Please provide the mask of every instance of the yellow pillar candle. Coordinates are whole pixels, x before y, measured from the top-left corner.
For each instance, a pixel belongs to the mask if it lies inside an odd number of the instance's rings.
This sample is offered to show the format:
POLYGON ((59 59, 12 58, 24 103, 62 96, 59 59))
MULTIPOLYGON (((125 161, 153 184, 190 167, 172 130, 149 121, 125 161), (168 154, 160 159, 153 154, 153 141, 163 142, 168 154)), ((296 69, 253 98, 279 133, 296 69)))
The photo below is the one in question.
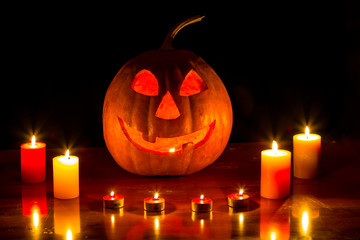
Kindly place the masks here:
POLYGON ((316 178, 318 174, 319 170, 319 166, 321 154, 321 136, 316 134, 310 134, 310 131, 308 127, 305 128, 305 134, 300 134, 294 135, 293 140, 294 164, 294 176, 298 178, 309 179, 316 178))
POLYGON ((70 199, 75 198, 79 196, 79 158, 75 156, 69 156, 69 149, 64 156, 58 156, 53 159, 53 174, 54 196, 55 198, 64 199, 70 199))
POLYGON ((273 141, 272 149, 261 151, 261 187, 260 192, 261 196, 266 198, 273 199, 280 199, 288 197, 290 194, 290 186, 291 164, 291 152, 284 150, 279 150, 277 143, 273 141))

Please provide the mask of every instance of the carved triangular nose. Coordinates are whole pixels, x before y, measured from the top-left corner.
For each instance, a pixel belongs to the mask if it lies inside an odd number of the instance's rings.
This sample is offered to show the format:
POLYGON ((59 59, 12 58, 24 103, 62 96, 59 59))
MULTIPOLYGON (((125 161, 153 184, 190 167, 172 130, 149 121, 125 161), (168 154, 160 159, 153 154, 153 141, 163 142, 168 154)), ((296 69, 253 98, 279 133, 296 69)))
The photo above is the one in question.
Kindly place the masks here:
POLYGON ((155 116, 162 119, 169 120, 178 118, 180 115, 180 113, 173 98, 169 92, 170 91, 167 91, 162 100, 156 112, 155 116))

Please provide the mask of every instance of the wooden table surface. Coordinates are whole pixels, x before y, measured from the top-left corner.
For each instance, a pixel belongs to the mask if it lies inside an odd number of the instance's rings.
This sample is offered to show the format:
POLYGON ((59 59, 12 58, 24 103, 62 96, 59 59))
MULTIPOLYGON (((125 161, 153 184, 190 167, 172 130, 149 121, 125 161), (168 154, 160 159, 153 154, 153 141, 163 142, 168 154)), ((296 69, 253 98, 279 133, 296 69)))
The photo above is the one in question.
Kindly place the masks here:
MULTIPOLYGON (((0 214, 0 239, 64 239, 72 234, 73 239, 240 239, 358 239, 360 235, 360 142, 344 140, 337 142, 324 142, 322 146, 322 163, 321 176, 314 180, 292 179, 292 196, 283 200, 269 200, 260 197, 260 151, 270 147, 262 143, 230 143, 222 155, 214 164, 195 174, 183 177, 144 177, 131 174, 121 169, 112 158, 106 148, 89 148, 73 149, 72 154, 80 157, 80 197, 73 200, 59 200, 53 198, 52 185, 52 157, 64 154, 64 149, 47 149, 47 181, 39 184, 22 184, 20 180, 20 152, 15 150, 0 151, 0 193, 1 197, 0 214), (227 206, 226 196, 237 191, 241 185, 251 197, 249 208, 236 212, 227 206), (155 191, 160 191, 160 196, 166 198, 166 210, 162 215, 146 214, 143 209, 143 199, 153 195, 155 191), (193 214, 190 208, 191 199, 201 194, 214 200, 213 213, 193 214), (120 210, 102 209, 102 196, 107 194, 112 190, 125 196, 125 207, 120 210), (36 214, 32 214, 37 207, 36 214)), ((290 144, 280 147, 291 150, 290 144)))

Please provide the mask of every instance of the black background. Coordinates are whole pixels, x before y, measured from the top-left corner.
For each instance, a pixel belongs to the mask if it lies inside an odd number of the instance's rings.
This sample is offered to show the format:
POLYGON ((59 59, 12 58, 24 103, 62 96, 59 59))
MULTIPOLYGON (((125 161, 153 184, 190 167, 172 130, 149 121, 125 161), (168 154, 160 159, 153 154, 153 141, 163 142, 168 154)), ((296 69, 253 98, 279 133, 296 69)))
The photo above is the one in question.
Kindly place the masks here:
POLYGON ((105 146, 102 134, 102 106, 107 87, 123 64, 140 53, 160 47, 164 37, 171 28, 183 19, 200 14, 206 16, 203 20, 181 30, 173 42, 174 48, 191 50, 208 62, 224 82, 233 104, 234 122, 230 142, 269 141, 275 138, 279 141, 291 140, 293 134, 302 132, 306 123, 310 125, 312 130, 319 133, 326 139, 331 140, 346 137, 358 139, 360 135, 360 33, 359 9, 355 0, 336 3, 294 2, 261 3, 252 1, 203 3, 169 2, 165 4, 141 3, 108 5, 103 3, 67 4, 54 2, 36 5, 15 3, 1 7, 1 50, 2 54, 1 91, 0 149, 18 149, 21 143, 29 140, 33 132, 50 147, 72 147, 105 146))

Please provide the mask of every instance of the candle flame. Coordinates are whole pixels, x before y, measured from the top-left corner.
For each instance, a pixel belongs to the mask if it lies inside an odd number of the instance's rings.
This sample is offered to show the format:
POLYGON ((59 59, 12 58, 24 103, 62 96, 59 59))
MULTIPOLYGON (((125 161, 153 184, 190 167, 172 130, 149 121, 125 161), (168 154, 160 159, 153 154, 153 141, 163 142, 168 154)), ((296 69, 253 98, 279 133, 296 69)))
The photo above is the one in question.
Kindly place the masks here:
POLYGON ((65 154, 65 157, 69 159, 70 159, 70 156, 69 149, 68 149, 65 154))
POLYGON ((307 125, 305 129, 305 134, 306 138, 308 138, 310 133, 309 127, 307 125))
POLYGON ((35 135, 33 135, 31 145, 31 147, 36 147, 35 142, 36 144, 35 139, 35 135))
POLYGON ((243 195, 243 191, 244 193, 243 189, 240 189, 239 194, 242 195, 243 195))
POLYGON ((111 198, 112 197, 114 196, 114 192, 113 190, 110 194, 111 198))
POLYGON ((204 199, 204 195, 202 194, 201 193, 200 199, 203 200, 204 199))
POLYGON ((158 199, 159 195, 160 194, 156 193, 154 195, 154 199, 158 199))
POLYGON ((173 147, 169 149, 169 153, 174 153, 175 152, 175 148, 173 147))
POLYGON ((278 151, 278 145, 276 141, 274 140, 272 144, 272 150, 274 151, 278 151))

